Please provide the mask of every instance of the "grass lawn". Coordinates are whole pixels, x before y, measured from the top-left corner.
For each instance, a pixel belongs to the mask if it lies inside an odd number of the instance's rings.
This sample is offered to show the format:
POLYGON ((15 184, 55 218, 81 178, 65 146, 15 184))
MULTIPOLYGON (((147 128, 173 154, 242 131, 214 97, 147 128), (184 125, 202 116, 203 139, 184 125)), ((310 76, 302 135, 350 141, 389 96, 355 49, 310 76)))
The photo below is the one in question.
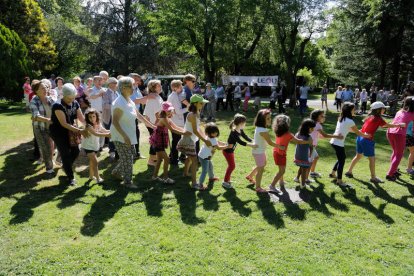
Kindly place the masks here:
MULTIPOLYGON (((327 140, 322 140, 318 150, 321 157, 317 168, 324 176, 301 194, 305 201, 297 204, 287 202, 274 203, 274 196, 256 194, 244 178, 254 163, 249 148, 238 147, 236 153, 236 169, 232 177, 237 189, 225 191, 218 182, 209 191, 199 192, 190 189, 188 178, 181 177, 182 169, 171 169, 171 177, 178 181, 174 186, 150 182, 152 169, 147 169, 146 160, 138 160, 134 166, 134 182, 140 186, 136 192, 121 188, 109 173, 114 165, 109 160, 106 151, 100 158, 100 169, 106 183, 85 185, 89 174, 85 157, 78 159, 77 175, 78 187, 68 187, 60 170, 54 179, 46 179, 43 165, 35 165, 29 160, 32 156, 32 133, 29 115, 21 111, 21 107, 8 107, 2 103, 0 114, 0 274, 326 274, 387 274, 414 275, 414 181, 404 174, 398 182, 375 185, 369 183, 368 159, 363 159, 354 171, 355 179, 350 182, 356 187, 354 191, 344 192, 327 178, 336 157, 327 140)), ((389 165, 390 148, 383 129, 376 134, 377 169, 379 177, 384 178, 389 165)), ((289 183, 287 188, 294 188, 293 178, 297 169, 293 162, 294 145, 289 145, 286 179, 289 183)), ((218 112, 222 141, 226 141, 231 113, 218 112)), ((227 163, 219 151, 213 159, 216 175, 223 178, 227 163)), ((268 147, 268 164, 264 176, 263 187, 267 185, 277 171, 268 147)), ((347 169, 354 152, 354 133, 347 138, 347 169)), ((330 113, 324 126, 328 134, 334 130, 337 114, 330 113)), ((300 118, 295 112, 289 111, 293 121, 292 132, 296 131, 300 118)), ((253 113, 249 113, 247 133, 253 137, 253 113)), ((141 151, 147 153, 148 144, 144 137, 141 151)), ((405 172, 406 157, 400 166, 405 172)), ((361 126, 361 118, 357 118, 357 125, 361 126)))

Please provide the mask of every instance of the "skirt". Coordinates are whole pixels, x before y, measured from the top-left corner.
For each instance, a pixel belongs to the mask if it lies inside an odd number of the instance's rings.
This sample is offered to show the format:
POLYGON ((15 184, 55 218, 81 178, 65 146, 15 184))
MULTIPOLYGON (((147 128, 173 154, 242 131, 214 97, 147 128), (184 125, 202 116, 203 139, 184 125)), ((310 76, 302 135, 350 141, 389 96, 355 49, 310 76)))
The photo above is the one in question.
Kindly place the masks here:
POLYGON ((195 140, 194 142, 191 138, 191 136, 185 135, 184 134, 177 144, 177 150, 182 153, 188 156, 197 156, 195 140))

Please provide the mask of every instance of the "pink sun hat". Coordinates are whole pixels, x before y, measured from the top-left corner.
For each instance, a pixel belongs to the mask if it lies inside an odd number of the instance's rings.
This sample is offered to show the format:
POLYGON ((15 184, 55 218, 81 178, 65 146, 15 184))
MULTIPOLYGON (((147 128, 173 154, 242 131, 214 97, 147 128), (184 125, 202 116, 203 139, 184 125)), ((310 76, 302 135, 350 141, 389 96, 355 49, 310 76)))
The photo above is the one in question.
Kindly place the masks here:
POLYGON ((162 103, 162 111, 169 112, 169 111, 173 111, 174 109, 174 108, 170 102, 166 101, 162 103))

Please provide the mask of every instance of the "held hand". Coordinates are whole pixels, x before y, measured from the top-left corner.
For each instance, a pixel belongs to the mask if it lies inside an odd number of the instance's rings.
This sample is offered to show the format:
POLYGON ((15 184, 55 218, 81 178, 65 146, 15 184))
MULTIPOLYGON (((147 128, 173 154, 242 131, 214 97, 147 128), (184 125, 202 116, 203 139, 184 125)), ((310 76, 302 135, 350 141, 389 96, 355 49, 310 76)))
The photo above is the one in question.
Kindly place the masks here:
POLYGON ((405 128, 406 126, 406 124, 405 123, 401 123, 399 124, 401 128, 405 128))
POLYGON ((209 147, 213 146, 212 145, 212 144, 209 140, 205 140, 205 144, 209 147))
POLYGON ((82 130, 80 131, 82 132, 80 132, 82 136, 84 136, 86 138, 90 136, 90 134, 88 130, 86 129, 82 130))
POLYGON ((279 149, 284 150, 285 150, 286 147, 285 146, 277 145, 279 149))
POLYGON ((130 137, 124 137, 125 144, 128 146, 131 146, 131 142, 129 138, 130 137))
POLYGON ((341 139, 340 140, 344 139, 343 135, 342 134, 338 134, 337 137, 337 139, 341 139))
POLYGON ((365 132, 363 137, 366 138, 370 138, 373 136, 370 134, 366 133, 365 132))

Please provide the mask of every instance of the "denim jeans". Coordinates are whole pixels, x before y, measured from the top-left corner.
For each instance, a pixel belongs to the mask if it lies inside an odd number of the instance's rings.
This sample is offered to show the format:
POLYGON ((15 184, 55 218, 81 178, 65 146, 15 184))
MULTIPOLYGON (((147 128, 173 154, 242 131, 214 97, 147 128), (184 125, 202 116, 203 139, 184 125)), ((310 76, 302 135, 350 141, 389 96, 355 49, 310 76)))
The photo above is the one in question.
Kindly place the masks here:
POLYGON ((203 159, 199 157, 200 158, 198 158, 201 164, 202 170, 199 180, 199 184, 201 185, 204 183, 207 173, 208 173, 210 179, 213 178, 214 178, 213 165, 210 159, 203 159))

